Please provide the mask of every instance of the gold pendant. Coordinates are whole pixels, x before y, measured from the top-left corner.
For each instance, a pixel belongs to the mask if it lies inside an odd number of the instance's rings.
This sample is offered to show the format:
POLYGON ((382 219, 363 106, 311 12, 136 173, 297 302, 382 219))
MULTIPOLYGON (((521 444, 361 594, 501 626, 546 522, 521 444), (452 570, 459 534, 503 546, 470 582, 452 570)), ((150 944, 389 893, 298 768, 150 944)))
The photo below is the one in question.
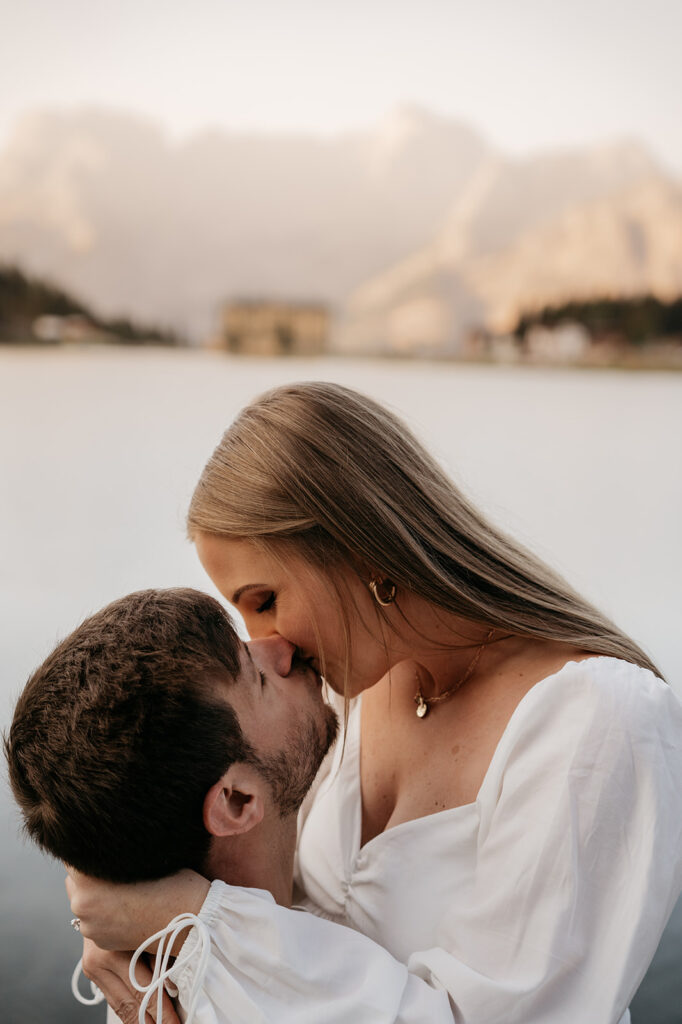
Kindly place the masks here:
POLYGON ((424 699, 421 693, 418 693, 415 699, 417 704, 416 713, 417 717, 424 718, 427 714, 429 709, 427 704, 424 699))

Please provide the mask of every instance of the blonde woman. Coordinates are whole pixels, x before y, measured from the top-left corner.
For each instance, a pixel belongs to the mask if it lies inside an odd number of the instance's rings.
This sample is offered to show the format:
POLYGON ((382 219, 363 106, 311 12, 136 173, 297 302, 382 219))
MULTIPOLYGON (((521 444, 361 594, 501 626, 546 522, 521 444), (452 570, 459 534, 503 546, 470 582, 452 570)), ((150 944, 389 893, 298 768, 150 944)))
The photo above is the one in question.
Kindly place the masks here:
MULTIPOLYGON (((211 930, 213 955, 205 983, 207 1021, 489 1024, 625 1024, 630 1001, 644 975, 682 885, 682 708, 646 653, 535 557, 486 521, 396 418, 371 400, 338 385, 308 383, 277 388, 246 408, 215 449, 194 492, 187 522, 201 561, 220 592, 240 611, 252 637, 283 635, 321 672, 345 709, 346 729, 300 819, 296 876, 302 903, 317 918, 264 902, 261 895, 190 875, 123 891, 84 880, 71 884, 72 906, 84 932, 110 948, 132 948, 180 911, 200 911, 211 930)), ((100 981, 107 953, 89 969, 100 981)))

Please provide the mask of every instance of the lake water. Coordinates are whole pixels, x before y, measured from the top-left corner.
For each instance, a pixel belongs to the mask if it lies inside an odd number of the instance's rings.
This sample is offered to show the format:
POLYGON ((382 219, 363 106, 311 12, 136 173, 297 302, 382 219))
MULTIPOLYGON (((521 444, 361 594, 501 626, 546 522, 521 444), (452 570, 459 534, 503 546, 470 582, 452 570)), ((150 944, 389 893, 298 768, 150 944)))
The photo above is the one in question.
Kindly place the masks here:
MULTIPOLYGON (((292 379, 328 378, 363 390, 398 410, 488 514, 550 561, 649 650, 678 693, 682 693, 682 584, 682 375, 326 360, 303 361, 235 360, 216 353, 119 349, 27 351, 0 348, 0 725, 7 726, 15 700, 29 672, 82 618, 119 595, 144 587, 188 585, 213 591, 184 536, 183 518, 196 477, 225 426, 246 401, 268 387, 292 379)), ((3 781, 0 793, 0 1018, 7 1024, 102 1022, 103 1010, 80 1007, 69 994, 69 973, 79 954, 79 939, 70 928, 61 870, 18 839, 18 823, 3 781)), ((650 971, 633 1005, 633 1024, 682 1024, 682 909, 678 906, 650 971)))

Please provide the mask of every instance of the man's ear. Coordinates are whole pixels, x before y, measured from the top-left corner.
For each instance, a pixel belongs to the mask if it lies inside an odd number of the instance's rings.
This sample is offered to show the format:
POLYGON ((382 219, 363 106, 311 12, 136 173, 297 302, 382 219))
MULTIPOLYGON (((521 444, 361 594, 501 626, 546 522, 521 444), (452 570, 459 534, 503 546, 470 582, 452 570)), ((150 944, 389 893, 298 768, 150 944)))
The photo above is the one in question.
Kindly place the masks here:
POLYGON ((203 806, 203 823, 208 832, 215 836, 239 835, 248 832, 262 821, 265 811, 263 795, 264 781, 252 767, 242 763, 235 763, 228 770, 207 792, 203 806))

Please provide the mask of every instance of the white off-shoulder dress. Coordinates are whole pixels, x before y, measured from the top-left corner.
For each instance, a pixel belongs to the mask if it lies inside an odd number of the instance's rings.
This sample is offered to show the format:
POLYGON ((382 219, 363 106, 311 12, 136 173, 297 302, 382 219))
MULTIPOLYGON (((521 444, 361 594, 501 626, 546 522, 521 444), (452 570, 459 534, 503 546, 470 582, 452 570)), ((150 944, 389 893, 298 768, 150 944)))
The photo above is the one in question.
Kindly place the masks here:
MULTIPOLYGON (((301 826, 296 870, 309 913, 278 907, 268 893, 213 883, 200 915, 212 944, 195 1019, 199 1024, 528 1024, 616 1024, 630 1020, 627 1007, 646 970, 682 886, 682 707, 671 688, 647 671, 617 659, 600 657, 571 663, 533 687, 517 706, 497 747, 475 802, 392 827, 361 847, 361 800, 359 774, 360 699, 351 710, 343 759, 340 742, 301 826)), ((186 963, 174 973, 183 1006, 195 981, 197 930, 182 948, 186 963)))

